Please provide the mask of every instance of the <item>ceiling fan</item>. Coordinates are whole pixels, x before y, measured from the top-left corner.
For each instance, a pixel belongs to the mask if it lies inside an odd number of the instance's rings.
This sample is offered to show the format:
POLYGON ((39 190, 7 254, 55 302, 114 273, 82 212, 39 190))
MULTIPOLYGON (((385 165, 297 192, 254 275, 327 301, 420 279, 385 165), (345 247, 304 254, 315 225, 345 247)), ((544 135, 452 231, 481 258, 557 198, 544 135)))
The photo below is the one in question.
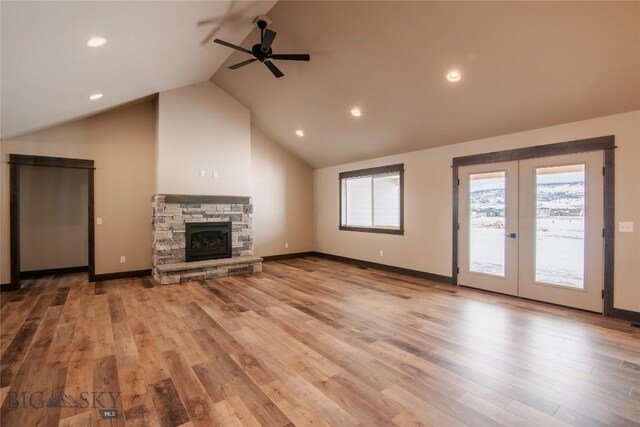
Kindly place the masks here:
POLYGON ((255 57, 227 67, 234 70, 257 61, 262 62, 273 74, 277 78, 285 76, 281 71, 271 60, 310 61, 310 54, 273 54, 271 46, 277 33, 271 30, 267 29, 268 24, 266 20, 262 19, 257 19, 257 25, 261 32, 261 36, 260 43, 253 45, 251 50, 233 44, 216 38, 214 42, 251 55, 255 57))

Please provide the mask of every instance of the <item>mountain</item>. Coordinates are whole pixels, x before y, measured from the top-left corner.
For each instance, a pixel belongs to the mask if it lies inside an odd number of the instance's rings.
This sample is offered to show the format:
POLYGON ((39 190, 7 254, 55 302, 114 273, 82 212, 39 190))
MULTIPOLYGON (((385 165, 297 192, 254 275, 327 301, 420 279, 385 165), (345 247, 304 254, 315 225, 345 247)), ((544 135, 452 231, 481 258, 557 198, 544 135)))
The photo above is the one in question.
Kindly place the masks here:
MULTIPOLYGON (((577 211, 583 209, 584 205, 584 181, 576 182, 552 183, 538 184, 537 189, 538 212, 547 212, 551 210, 566 210, 577 211)), ((471 201, 472 211, 479 213, 495 210, 501 211, 504 207, 505 197, 505 192, 504 188, 497 188, 493 189, 484 189, 471 192, 471 201)))

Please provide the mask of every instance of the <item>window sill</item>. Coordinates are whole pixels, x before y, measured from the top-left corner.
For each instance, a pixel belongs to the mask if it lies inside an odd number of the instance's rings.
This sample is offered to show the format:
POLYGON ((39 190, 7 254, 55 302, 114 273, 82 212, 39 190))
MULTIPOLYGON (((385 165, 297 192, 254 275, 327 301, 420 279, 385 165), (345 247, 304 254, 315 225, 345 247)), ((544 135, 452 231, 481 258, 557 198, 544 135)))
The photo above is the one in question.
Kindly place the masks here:
POLYGON ((401 229, 380 228, 368 227, 361 227, 343 226, 339 226, 339 229, 343 231, 367 232, 372 233, 388 234, 403 235, 405 230, 401 229))

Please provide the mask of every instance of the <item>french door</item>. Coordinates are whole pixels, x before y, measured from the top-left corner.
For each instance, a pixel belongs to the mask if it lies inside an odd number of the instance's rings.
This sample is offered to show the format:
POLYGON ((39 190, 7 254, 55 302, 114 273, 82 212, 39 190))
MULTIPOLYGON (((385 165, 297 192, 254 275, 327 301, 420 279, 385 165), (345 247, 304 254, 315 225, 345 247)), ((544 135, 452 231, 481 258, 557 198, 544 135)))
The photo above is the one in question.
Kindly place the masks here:
POLYGON ((604 263, 603 220, 603 151, 582 153, 462 167, 459 168, 459 283, 468 286, 602 313, 603 267, 604 263))

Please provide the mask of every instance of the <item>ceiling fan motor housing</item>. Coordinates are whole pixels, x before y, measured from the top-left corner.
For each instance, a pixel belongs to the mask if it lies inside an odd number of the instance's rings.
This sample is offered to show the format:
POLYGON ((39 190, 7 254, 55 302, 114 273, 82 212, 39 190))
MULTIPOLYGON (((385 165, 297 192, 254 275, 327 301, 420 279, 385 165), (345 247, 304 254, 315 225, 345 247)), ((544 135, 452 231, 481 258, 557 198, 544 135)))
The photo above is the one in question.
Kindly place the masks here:
POLYGON ((252 54, 261 62, 263 62, 272 55, 272 51, 271 47, 267 52, 262 51, 261 46, 261 44, 256 44, 252 46, 252 54))

